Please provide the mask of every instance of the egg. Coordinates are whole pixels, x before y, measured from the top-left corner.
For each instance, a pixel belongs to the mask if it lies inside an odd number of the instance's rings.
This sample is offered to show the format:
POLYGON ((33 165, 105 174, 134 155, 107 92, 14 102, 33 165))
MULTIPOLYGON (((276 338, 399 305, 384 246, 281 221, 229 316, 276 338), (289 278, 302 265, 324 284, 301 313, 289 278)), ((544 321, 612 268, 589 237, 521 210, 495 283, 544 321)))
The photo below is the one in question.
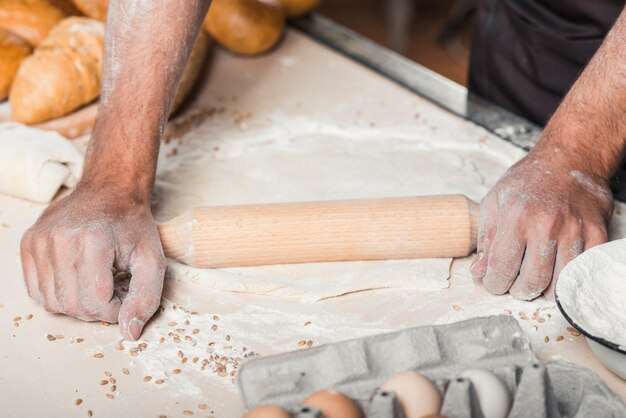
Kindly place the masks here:
POLYGON ((442 396, 435 384, 422 375, 416 372, 406 372, 393 375, 382 385, 380 389, 386 391, 394 392, 402 408, 406 418, 418 418, 439 413, 442 402, 442 396))
POLYGON ((291 414, 281 408, 275 406, 267 405, 263 405, 254 408, 246 413, 243 418, 291 418, 291 414))
POLYGON ((310 396, 304 401, 304 405, 314 407, 322 411, 323 418, 363 418, 364 416, 361 410, 357 404, 349 398, 340 392, 327 390, 323 390, 315 393, 310 396))
POLYGON ((481 369, 469 369, 460 374, 459 377, 465 378, 471 381, 477 396, 479 404, 483 414, 484 418, 506 418, 511 408, 512 398, 506 385, 496 376, 487 370, 481 369))

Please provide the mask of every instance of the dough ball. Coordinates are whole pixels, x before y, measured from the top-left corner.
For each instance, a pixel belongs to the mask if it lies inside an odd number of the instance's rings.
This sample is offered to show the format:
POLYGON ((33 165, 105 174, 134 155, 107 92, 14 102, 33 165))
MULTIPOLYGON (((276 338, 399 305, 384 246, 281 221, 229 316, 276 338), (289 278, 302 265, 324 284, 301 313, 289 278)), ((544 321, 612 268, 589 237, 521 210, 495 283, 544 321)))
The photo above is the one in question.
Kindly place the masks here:
POLYGON ((233 52, 244 55, 253 55, 265 52, 272 48, 279 40, 284 30, 285 20, 283 11, 278 7, 256 0, 213 0, 203 26, 211 36, 221 45, 233 52))

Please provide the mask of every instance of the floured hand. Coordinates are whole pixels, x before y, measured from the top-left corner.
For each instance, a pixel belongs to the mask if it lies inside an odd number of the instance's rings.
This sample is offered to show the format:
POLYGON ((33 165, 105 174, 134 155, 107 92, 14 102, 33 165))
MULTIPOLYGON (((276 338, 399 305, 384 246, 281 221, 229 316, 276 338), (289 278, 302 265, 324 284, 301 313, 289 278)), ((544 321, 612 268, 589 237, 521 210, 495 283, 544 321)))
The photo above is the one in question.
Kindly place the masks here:
POLYGON ((554 281, 565 264, 588 248, 606 242, 608 223, 612 214, 613 200, 606 180, 582 172, 571 165, 576 159, 567 156, 564 150, 550 146, 536 148, 510 169, 481 202, 481 219, 476 258, 471 269, 473 275, 482 279, 486 289, 493 294, 503 294, 508 291, 515 299, 531 300, 541 295, 546 290, 552 298, 554 281))
POLYGON ((126 199, 120 190, 107 190, 103 187, 93 188, 79 185, 73 194, 51 205, 25 234, 21 243, 21 256, 25 280, 29 295, 44 306, 47 311, 69 315, 87 321, 119 322, 122 334, 127 339, 137 340, 145 324, 159 307, 166 264, 158 234, 149 206, 126 199), (129 271, 132 275, 128 296, 122 302, 114 292, 113 268, 122 271, 129 271))

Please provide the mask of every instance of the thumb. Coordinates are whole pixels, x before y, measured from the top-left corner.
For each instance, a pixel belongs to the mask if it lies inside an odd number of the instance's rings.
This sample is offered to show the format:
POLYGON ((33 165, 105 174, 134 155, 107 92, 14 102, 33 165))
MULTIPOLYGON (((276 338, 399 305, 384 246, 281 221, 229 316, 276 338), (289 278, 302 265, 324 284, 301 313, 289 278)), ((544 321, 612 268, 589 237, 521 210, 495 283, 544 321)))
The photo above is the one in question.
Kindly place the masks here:
POLYGON ((122 335, 125 339, 134 341, 139 338, 145 325, 154 314, 159 307, 160 303, 166 264, 165 259, 162 253, 155 255, 139 254, 131 259, 130 267, 131 279, 128 294, 122 303, 119 313, 118 321, 122 335))
POLYGON ((489 251, 495 235, 498 218, 498 198, 496 192, 492 191, 485 196, 481 203, 479 230, 477 244, 477 254, 470 268, 470 272, 475 278, 483 278, 487 270, 489 251))

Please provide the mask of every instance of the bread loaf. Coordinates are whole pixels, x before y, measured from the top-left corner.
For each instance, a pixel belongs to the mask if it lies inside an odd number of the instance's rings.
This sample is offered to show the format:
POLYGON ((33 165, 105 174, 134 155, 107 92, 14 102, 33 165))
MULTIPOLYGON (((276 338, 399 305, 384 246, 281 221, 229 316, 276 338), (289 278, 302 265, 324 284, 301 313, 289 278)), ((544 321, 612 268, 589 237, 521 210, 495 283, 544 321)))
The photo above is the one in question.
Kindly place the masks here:
POLYGON ((211 41, 209 37, 204 31, 200 31, 197 39, 190 54, 190 57, 188 61, 181 77, 176 94, 173 100, 171 107, 170 114, 175 113, 191 91, 198 79, 209 52, 211 41))
POLYGON ((0 101, 6 99, 12 81, 22 60, 31 53, 32 49, 30 45, 23 39, 16 35, 1 29, 0 30, 0 101))
POLYGON ((203 26, 213 38, 220 44, 233 52, 245 55, 252 55, 266 52, 276 44, 283 33, 285 22, 284 14, 279 7, 256 0, 213 0, 203 26))
POLYGON ((35 50, 34 54, 24 60, 17 73, 10 90, 9 96, 12 112, 12 120, 30 124, 37 123, 64 115, 96 98, 99 94, 101 78, 104 40, 104 24, 93 19, 81 17, 71 17, 63 20, 53 28, 49 35, 35 50))
POLYGON ((306 14, 310 12, 319 6, 321 0, 273 0, 279 2, 283 10, 288 17, 295 17, 300 16, 306 14))
POLYGON ((107 16, 108 4, 108 0, 72 0, 75 5, 81 12, 87 16, 101 21, 105 21, 107 16))
POLYGON ((36 46, 44 39, 52 28, 61 20, 65 17, 64 12, 50 3, 44 0, 0 0, 0 28, 13 33, 28 41, 31 45, 36 46))

